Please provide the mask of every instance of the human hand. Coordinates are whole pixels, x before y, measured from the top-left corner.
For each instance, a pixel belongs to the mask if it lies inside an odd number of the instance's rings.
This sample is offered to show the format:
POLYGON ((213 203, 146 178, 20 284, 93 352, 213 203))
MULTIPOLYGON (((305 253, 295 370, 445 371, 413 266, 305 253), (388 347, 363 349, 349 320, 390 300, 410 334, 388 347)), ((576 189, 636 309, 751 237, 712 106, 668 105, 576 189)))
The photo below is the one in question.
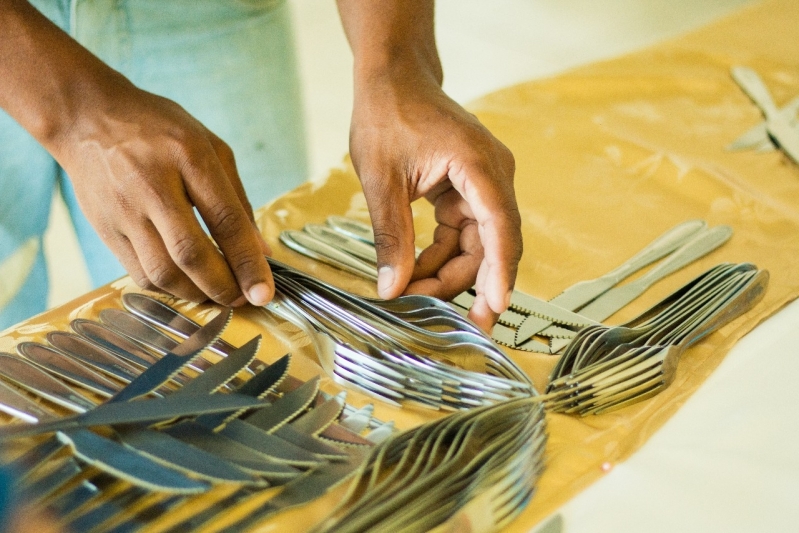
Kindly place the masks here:
POLYGON ((522 251, 520 219, 513 186, 515 163, 511 152, 474 117, 447 96, 434 79, 409 72, 396 72, 357 86, 350 138, 351 156, 363 188, 373 224, 379 271, 378 291, 381 298, 392 298, 404 293, 424 293, 448 300, 474 284, 477 296, 468 317, 488 331, 508 305, 522 251), (433 204, 437 223, 432 244, 414 261, 414 232, 410 203, 423 196, 433 204))
POLYGON ((273 295, 273 279, 264 255, 271 252, 255 226, 251 208, 238 175, 232 151, 227 145, 174 102, 138 89, 122 78, 108 82, 114 86, 113 98, 98 97, 89 111, 84 111, 50 149, 71 178, 81 208, 102 239, 116 255, 136 283, 143 288, 162 290, 184 299, 199 302, 208 298, 222 305, 265 304, 273 295), (193 208, 197 210, 219 248, 206 235, 196 217, 193 208))

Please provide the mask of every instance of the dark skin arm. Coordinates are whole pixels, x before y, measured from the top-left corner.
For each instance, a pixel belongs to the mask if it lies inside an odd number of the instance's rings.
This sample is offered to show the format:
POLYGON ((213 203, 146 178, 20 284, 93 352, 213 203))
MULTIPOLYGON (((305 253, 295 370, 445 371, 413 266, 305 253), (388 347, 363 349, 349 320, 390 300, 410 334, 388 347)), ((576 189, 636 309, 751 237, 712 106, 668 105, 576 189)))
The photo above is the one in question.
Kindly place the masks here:
MULTIPOLYGON (((47 149, 69 174, 84 213, 140 287, 158 289, 192 301, 212 300, 223 305, 264 304, 273 296, 273 281, 263 254, 270 252, 254 225, 251 208, 238 176, 231 148, 175 103, 137 88, 70 38, 23 0, 0 1, 0 105, 47 149), (192 212, 196 207, 220 249, 207 239, 192 212)), ((513 190, 514 164, 512 154, 477 121, 441 91, 442 75, 433 37, 433 5, 431 1, 387 0, 367 3, 357 0, 339 0, 340 14, 355 57, 355 101, 351 133, 351 150, 375 226, 380 269, 379 294, 386 299, 409 291, 449 298, 476 282, 478 296, 469 317, 487 330, 507 306, 521 252, 520 220, 513 190), (415 263, 410 203, 423 196, 435 206, 437 225, 434 242, 415 263)))
POLYGON ((174 102, 139 89, 64 33, 24 0, 3 0, 0 9, 0 105, 47 149, 71 177, 82 211, 141 288, 159 289, 189 300, 202 301, 208 298, 223 305, 264 304, 273 296, 273 281, 263 253, 270 251, 255 227, 251 208, 241 184, 230 148, 174 102), (191 208, 197 208, 220 250, 206 237, 191 208))
POLYGON ((469 317, 484 329, 490 329, 508 305, 522 251, 520 219, 513 186, 514 162, 511 152, 474 117, 447 96, 441 88, 443 75, 435 44, 433 18, 434 8, 432 0, 337 0, 342 21, 355 58, 355 98, 349 148, 364 191, 375 232, 379 271, 378 289, 381 297, 390 298, 406 293, 425 293, 448 299, 475 284, 477 296, 469 317), (433 243, 415 260, 411 202, 423 197, 434 205, 437 224, 433 243))

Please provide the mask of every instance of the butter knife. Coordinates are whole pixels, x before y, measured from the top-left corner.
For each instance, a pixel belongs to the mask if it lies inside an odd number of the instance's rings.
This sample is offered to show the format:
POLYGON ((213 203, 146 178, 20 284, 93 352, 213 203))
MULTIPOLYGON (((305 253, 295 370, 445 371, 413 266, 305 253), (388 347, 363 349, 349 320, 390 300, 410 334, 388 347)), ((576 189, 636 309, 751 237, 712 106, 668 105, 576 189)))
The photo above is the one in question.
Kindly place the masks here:
MULTIPOLYGON (((674 227, 662 234, 632 257, 613 270, 602 276, 588 281, 581 281, 571 286, 548 302, 572 311, 578 309, 605 292, 633 273, 673 252, 702 230, 708 226, 703 220, 689 220, 674 227)), ((518 347, 553 323, 536 316, 529 316, 520 326, 516 333, 514 344, 518 347)))
POLYGON ((732 68, 732 75, 734 79, 743 90, 762 111, 766 119, 766 128, 769 134, 776 142, 787 156, 799 165, 799 131, 792 126, 789 119, 782 114, 775 104, 770 93, 760 77, 755 71, 746 67, 738 66, 732 68))
POLYGON ((604 320, 639 296, 652 285, 664 277, 680 269, 724 244, 732 235, 733 231, 729 226, 721 225, 701 231, 666 259, 642 276, 631 282, 621 286, 613 288, 582 309, 580 313, 595 320, 600 321, 604 320))
MULTIPOLYGON (((744 133, 727 146, 726 149, 730 151, 735 151, 753 149, 762 151, 776 149, 771 141, 767 131, 765 122, 761 122, 744 133)), ((796 120, 797 113, 799 113, 799 97, 795 97, 778 111, 789 121, 794 128, 799 128, 799 121, 796 120)))

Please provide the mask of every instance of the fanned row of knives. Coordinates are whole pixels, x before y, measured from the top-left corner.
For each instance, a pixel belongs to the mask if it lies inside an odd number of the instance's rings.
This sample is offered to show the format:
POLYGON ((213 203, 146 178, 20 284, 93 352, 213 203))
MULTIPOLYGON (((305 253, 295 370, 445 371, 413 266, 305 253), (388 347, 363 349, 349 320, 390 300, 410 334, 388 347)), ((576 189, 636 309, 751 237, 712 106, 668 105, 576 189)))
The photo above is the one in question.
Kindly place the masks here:
POLYGON ((48 345, 26 341, 16 346, 20 355, 0 354, 0 410, 31 424, 10 424, 0 429, 2 441, 52 433, 51 437, 35 442, 9 465, 19 475, 18 487, 29 502, 58 516, 73 531, 134 531, 155 519, 174 515, 177 508, 191 506, 193 498, 221 485, 239 487, 234 494, 162 531, 193 531, 269 486, 292 486, 291 494, 225 528, 238 531, 276 511, 312 500, 353 471, 367 451, 393 433, 393 424, 373 419, 371 404, 357 410, 344 402, 344 394, 332 397, 320 393, 318 377, 304 383, 289 375, 289 355, 267 365, 255 359, 261 338, 256 338, 237 349, 218 338, 231 318, 230 310, 221 313, 202 328, 157 300, 133 292, 124 296, 126 306, 148 316, 151 323, 122 309, 103 309, 100 323, 79 318, 71 323, 74 332, 52 331, 47 336, 48 345), (153 325, 182 328, 183 343, 153 325), (208 362, 206 349, 225 354, 215 365, 208 362), (158 320, 171 316, 166 325, 158 320))

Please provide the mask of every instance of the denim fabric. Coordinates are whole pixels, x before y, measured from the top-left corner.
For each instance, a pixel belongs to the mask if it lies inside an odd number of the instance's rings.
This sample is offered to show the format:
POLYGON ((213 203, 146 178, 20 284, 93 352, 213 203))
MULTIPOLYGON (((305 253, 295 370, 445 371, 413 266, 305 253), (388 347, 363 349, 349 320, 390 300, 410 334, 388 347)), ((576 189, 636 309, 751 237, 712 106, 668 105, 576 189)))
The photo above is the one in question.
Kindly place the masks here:
MULTIPOLYGON (((307 176, 300 88, 297 75, 289 10, 285 1, 255 0, 35 0, 31 3, 74 38, 139 87, 174 100, 233 148, 240 176, 254 208, 303 182, 307 176)), ((118 262, 100 240, 79 209, 69 180, 48 154, 12 120, 0 110, 0 260, 8 256, 29 237, 42 235, 46 226, 53 192, 59 189, 69 209, 94 285, 101 285, 125 273, 118 262)), ((0 329, 46 309, 47 275, 42 255, 19 295, 0 314, 0 329)))

